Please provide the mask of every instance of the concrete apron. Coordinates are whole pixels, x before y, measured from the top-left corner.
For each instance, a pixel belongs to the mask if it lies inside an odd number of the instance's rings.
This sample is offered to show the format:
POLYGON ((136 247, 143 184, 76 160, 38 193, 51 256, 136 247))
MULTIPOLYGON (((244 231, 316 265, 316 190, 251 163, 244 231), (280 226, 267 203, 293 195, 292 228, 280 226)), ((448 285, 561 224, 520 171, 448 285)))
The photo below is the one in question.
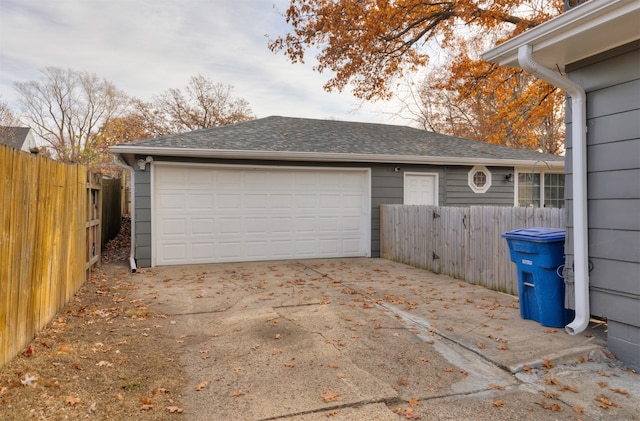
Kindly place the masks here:
POLYGON ((637 377, 603 362, 602 328, 594 324, 585 334, 574 336, 521 319, 516 298, 387 260, 361 258, 182 266, 148 269, 133 278, 140 282, 139 295, 168 317, 167 328, 159 332, 170 346, 179 350, 189 383, 182 393, 186 420, 300 420, 339 419, 396 420, 420 416, 424 419, 577 419, 640 419, 640 390, 637 377), (597 406, 596 393, 604 394, 618 405, 607 409, 597 406), (607 374, 608 389, 598 385, 607 374))

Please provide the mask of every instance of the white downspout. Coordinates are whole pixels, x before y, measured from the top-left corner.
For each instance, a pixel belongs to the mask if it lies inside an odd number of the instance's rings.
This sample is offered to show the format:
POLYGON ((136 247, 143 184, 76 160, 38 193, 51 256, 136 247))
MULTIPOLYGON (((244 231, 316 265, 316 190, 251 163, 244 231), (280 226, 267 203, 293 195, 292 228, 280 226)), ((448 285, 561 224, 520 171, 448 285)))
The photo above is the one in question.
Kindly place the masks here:
POLYGON ((137 271, 137 268, 135 260, 135 172, 134 168, 120 161, 119 156, 120 155, 114 154, 114 163, 120 167, 126 170, 130 170, 131 182, 131 187, 130 191, 131 201, 131 248, 129 260, 130 264, 131 272, 134 273, 137 271))
POLYGON ((518 51, 518 60, 522 69, 535 76, 563 90, 571 96, 572 130, 573 153, 572 157, 573 165, 573 209, 574 231, 573 230, 575 293, 575 319, 569 324, 565 328, 568 333, 573 335, 581 333, 588 325, 590 317, 589 289, 588 250, 587 201, 586 135, 587 131, 586 118, 586 94, 584 90, 579 84, 548 69, 535 62, 532 56, 532 45, 522 45, 518 51))

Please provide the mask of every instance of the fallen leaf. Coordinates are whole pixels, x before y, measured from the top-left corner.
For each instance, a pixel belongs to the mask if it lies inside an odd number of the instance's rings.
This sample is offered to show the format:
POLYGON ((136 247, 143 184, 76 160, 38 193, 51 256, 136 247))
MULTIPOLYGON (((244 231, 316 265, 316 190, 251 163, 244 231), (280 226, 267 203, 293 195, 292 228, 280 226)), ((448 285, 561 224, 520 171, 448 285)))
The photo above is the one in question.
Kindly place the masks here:
POLYGON ((275 335, 274 338, 275 339, 277 340, 281 338, 281 334, 279 333, 275 335))
POLYGON ((497 347, 498 350, 507 350, 510 348, 507 345, 503 344, 499 345, 497 347))
POLYGON ((608 387, 608 383, 603 381, 599 381, 601 382, 598 382, 599 387, 604 388, 608 387))
POLYGON ((628 396, 626 397, 630 397, 630 393, 626 390, 617 388, 614 388, 610 389, 612 392, 622 394, 628 396))
POLYGON ((320 395, 324 401, 325 403, 331 402, 337 400, 337 398, 342 395, 341 394, 337 392, 330 390, 328 390, 320 395))
POLYGON ((339 365, 334 363, 329 363, 328 366, 329 368, 333 368, 335 369, 339 368, 339 365))
POLYGON ((35 345, 31 344, 29 344, 26 348, 24 352, 25 355, 30 357, 36 353, 36 349, 35 345))
POLYGON ((210 383, 209 381, 202 381, 202 382, 195 386, 193 390, 200 391, 208 387, 210 383))
POLYGON ((57 351, 58 354, 68 354, 73 350, 64 343, 61 343, 57 351))
POLYGON ((149 404, 143 404, 140 409, 144 411, 151 410, 153 407, 153 405, 149 404))
POLYGON ((573 408, 574 412, 575 412, 580 415, 583 414, 583 408, 579 406, 574 406, 573 408))
POLYGON ((605 377, 609 377, 609 375, 605 372, 601 370, 597 372, 599 373, 598 374, 601 376, 605 377))
POLYGON ((65 401, 65 402, 67 405, 74 406, 80 402, 81 400, 80 398, 71 396, 68 396, 65 401))
POLYGON ((292 368, 295 367, 295 363, 287 362, 286 363, 285 361, 284 366, 288 368, 292 368))
POLYGON ((480 349, 485 349, 485 345, 483 343, 479 342, 478 341, 477 346, 480 349))
POLYGON ((169 390, 164 388, 157 388, 159 389, 154 389, 152 392, 153 395, 159 395, 168 394, 169 392, 169 390))
POLYGON ((139 397, 138 399, 142 404, 146 404, 148 405, 152 404, 152 400, 150 398, 144 397, 139 397))
POLYGON ((329 417, 331 417, 337 415, 339 412, 339 410, 332 410, 327 413, 328 418, 329 417))
POLYGON ((238 391, 234 391, 232 394, 233 397, 240 397, 246 395, 246 394, 247 393, 242 390, 236 390, 238 391))
POLYGON ((543 364, 545 368, 550 369, 554 367, 553 363, 547 359, 544 359, 542 363, 543 364))
POLYGON ((183 411, 183 409, 179 407, 175 406, 168 406, 170 407, 166 407, 166 410, 171 413, 182 413, 183 411))
POLYGON ((505 404, 503 400, 495 400, 497 401, 493 401, 492 404, 497 407, 501 407, 505 404))
POLYGON ((112 363, 105 361, 101 361, 97 363, 96 362, 96 366, 103 367, 112 367, 113 365, 112 363))
POLYGON ((492 389, 501 390, 505 390, 506 388, 506 386, 497 385, 497 384, 492 383, 489 385, 492 389))
POLYGON ((418 414, 414 412, 415 411, 411 408, 406 408, 404 411, 403 416, 408 419, 417 419, 421 418, 421 415, 418 414))
POLYGON ((523 365, 522 369, 529 374, 531 374, 532 370, 529 366, 525 364, 526 365, 523 365))
POLYGON ((593 399, 597 402, 596 406, 597 406, 604 409, 610 409, 613 407, 620 407, 620 405, 614 402, 607 396, 603 394, 602 394, 593 399))
POLYGON ((414 397, 412 397, 408 402, 407 400, 408 404, 412 407, 415 407, 420 405, 420 403, 418 399, 414 397))

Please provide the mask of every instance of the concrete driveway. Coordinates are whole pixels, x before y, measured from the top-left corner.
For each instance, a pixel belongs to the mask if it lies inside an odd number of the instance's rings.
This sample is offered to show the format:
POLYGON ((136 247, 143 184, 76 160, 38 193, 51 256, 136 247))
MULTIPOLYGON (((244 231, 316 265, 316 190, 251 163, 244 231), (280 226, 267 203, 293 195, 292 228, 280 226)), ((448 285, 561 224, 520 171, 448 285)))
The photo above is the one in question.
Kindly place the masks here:
POLYGON ((186 420, 324 420, 475 419, 640 419, 640 387, 637 375, 620 369, 607 358, 603 345, 603 325, 594 324, 582 335, 570 336, 561 329, 550 329, 520 318, 517 298, 382 259, 358 258, 185 266, 148 269, 130 276, 141 285, 136 294, 153 304, 154 309, 168 316, 169 329, 163 331, 168 346, 179 351, 189 382, 182 394, 186 420), (597 405, 601 393, 619 405, 607 409, 597 405), (598 385, 607 374, 607 389, 598 385))

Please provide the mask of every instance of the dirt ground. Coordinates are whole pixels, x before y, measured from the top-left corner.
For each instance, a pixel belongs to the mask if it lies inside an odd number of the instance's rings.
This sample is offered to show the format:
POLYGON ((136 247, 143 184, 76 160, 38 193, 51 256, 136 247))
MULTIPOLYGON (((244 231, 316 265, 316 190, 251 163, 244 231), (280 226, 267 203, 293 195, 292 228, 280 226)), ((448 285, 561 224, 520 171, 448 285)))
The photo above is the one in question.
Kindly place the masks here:
POLYGON ((120 278, 128 271, 129 240, 129 224, 125 223, 119 236, 108 244, 103 254, 103 265, 92 273, 90 278, 74 297, 14 360, 0 370, 0 420, 74 420, 78 419, 143 420, 182 419, 182 410, 180 391, 184 382, 184 373, 177 356, 162 335, 154 334, 170 322, 161 314, 155 313, 140 299, 132 299, 131 295, 137 286, 120 278))

